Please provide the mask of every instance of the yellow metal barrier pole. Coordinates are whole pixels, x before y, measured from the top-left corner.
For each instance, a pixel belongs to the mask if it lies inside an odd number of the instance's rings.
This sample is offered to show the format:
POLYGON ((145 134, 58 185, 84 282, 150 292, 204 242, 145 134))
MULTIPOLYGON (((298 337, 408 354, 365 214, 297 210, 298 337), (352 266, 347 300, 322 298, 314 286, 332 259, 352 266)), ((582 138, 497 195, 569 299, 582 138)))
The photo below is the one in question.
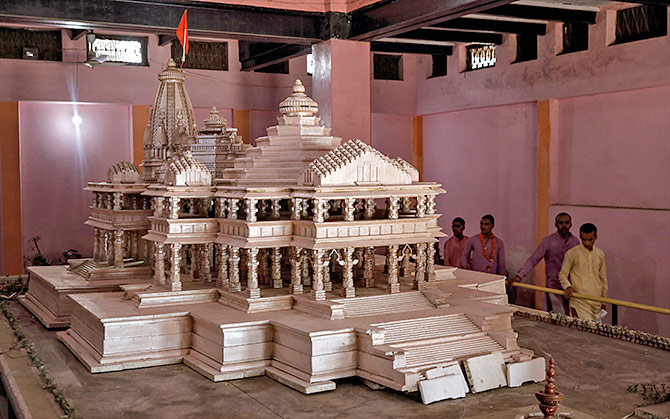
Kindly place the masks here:
MULTIPOLYGON (((572 294, 572 298, 577 298, 595 301, 603 303, 615 304, 620 306, 638 309, 646 311, 669 315, 670 315, 670 309, 642 304, 615 299, 582 294, 576 292, 572 294)), ((562 290, 553 289, 524 283, 516 282, 512 286, 551 293, 561 295, 566 293, 562 290)))

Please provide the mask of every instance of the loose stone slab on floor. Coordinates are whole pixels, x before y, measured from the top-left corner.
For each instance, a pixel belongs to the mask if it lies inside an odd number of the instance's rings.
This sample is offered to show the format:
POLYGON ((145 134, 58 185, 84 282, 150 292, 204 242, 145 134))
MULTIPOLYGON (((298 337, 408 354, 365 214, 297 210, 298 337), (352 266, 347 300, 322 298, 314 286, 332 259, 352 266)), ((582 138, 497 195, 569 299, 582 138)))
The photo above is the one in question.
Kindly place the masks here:
POLYGON ((509 364, 507 366, 507 379, 509 387, 518 387, 525 383, 530 381, 535 382, 543 381, 546 377, 546 362, 544 358, 540 357, 529 361, 525 361, 509 364))
POLYGON ((467 396, 462 384, 462 375, 451 374, 431 379, 419 381, 418 384, 423 404, 429 404, 437 401, 449 399, 461 398, 467 396))
POLYGON ((467 359, 464 364, 468 380, 473 393, 476 393, 501 387, 507 385, 505 374, 505 362, 501 352, 495 352, 495 353, 467 359))

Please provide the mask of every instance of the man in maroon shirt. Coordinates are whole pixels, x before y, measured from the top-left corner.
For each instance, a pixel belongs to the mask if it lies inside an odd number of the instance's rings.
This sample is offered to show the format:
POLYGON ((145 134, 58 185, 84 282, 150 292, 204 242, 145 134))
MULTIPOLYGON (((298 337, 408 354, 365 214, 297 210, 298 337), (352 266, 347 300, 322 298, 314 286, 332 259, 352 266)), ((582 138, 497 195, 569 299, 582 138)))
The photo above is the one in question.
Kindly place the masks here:
POLYGON ((444 265, 460 267, 461 255, 468 237, 463 235, 465 224, 464 218, 457 217, 452 220, 452 226, 453 236, 448 239, 444 246, 444 265))

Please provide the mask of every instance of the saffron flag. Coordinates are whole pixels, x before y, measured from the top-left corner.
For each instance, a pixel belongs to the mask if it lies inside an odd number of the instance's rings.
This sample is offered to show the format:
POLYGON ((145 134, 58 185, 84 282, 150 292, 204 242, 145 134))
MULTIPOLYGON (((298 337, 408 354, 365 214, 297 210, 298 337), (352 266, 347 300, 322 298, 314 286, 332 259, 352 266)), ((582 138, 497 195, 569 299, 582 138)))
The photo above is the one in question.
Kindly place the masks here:
POLYGON ((188 37, 187 14, 187 10, 185 10, 178 26, 176 33, 179 40, 182 46, 183 51, 182 58, 182 66, 184 62, 189 49, 188 45, 188 37))

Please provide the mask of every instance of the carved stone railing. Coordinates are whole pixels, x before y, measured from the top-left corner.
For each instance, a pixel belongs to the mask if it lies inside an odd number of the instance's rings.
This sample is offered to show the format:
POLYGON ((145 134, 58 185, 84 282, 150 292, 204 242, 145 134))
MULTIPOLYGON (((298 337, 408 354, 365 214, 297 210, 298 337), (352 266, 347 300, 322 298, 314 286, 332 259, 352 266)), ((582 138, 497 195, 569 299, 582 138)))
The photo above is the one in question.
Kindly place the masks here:
POLYGON ((103 224, 107 225, 111 228, 147 228, 149 225, 149 217, 152 215, 153 211, 149 210, 113 210, 91 207, 91 213, 88 224, 94 224, 98 225, 103 224))
POLYGON ((213 242, 219 229, 219 225, 216 219, 202 218, 178 219, 171 219, 150 217, 151 229, 149 232, 150 239, 154 240, 155 236, 159 236, 170 239, 175 239, 183 243, 195 242, 199 243, 204 242, 213 242))
POLYGON ((295 221, 293 236, 317 239, 340 239, 345 238, 349 239, 353 238, 370 239, 380 236, 386 237, 396 235, 425 235, 437 228, 436 218, 431 217, 429 218, 402 218, 395 220, 365 220, 350 222, 337 222, 314 223, 308 220, 300 221, 295 221))
POLYGON ((290 238, 293 234, 293 222, 289 220, 259 221, 255 222, 247 222, 243 220, 217 219, 220 225, 220 233, 228 236, 232 236, 244 238, 290 238))

